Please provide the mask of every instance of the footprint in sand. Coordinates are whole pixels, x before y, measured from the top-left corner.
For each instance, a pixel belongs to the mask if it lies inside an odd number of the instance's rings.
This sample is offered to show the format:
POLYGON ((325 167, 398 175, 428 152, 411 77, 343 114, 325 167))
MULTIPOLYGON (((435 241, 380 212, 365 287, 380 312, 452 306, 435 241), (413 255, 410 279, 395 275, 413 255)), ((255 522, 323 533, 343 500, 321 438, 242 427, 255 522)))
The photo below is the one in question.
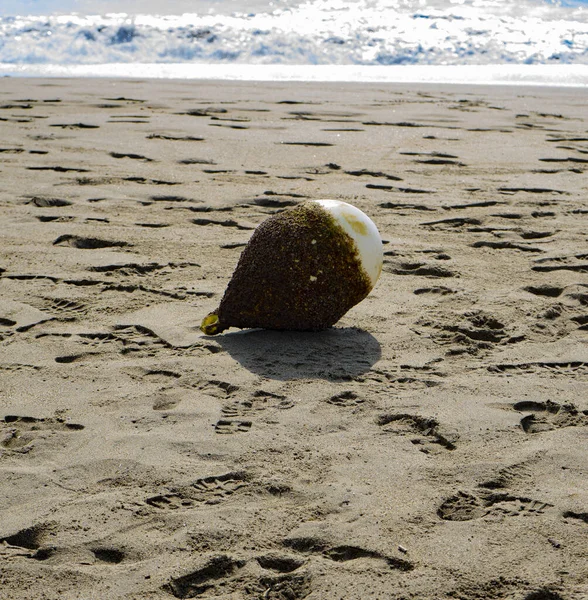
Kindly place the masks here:
POLYGON ((235 579, 239 572, 245 565, 247 561, 234 559, 226 555, 219 555, 211 558, 204 563, 202 567, 185 575, 173 579, 167 584, 163 586, 164 590, 176 597, 181 599, 186 598, 191 598, 199 596, 205 592, 213 590, 217 584, 222 584, 225 589, 230 581, 235 579))
POLYGON ((149 329, 139 325, 131 325, 129 326, 123 325, 121 326, 114 326, 116 340, 122 343, 123 347, 121 351, 122 355, 133 354, 139 356, 144 353, 149 356, 157 351, 168 347, 166 343, 153 332, 149 329))
POLYGON ((418 288, 413 291, 414 295, 427 295, 429 294, 441 296, 449 295, 457 293, 456 290, 454 290, 445 286, 431 286, 433 287, 418 288))
POLYGON ((50 124, 50 127, 53 127, 65 129, 96 129, 100 127, 97 125, 79 122, 77 123, 52 124, 50 124))
POLYGON ((23 454, 33 450, 37 438, 45 438, 60 432, 66 432, 79 431, 84 429, 83 425, 70 422, 60 417, 52 418, 39 418, 27 416, 7 415, 2 419, 0 419, 0 446, 10 452, 23 454))
POLYGON ((520 497, 504 492, 499 493, 489 492, 476 495, 459 490, 456 494, 446 499, 437 510, 438 517, 443 520, 454 521, 466 521, 489 516, 497 518, 519 516, 528 516, 542 514, 554 505, 526 497, 520 497))
MULTIPOLYGON (((44 523, 39 523, 12 533, 7 536, 0 539, 0 548, 4 545, 18 549, 32 551, 38 551, 42 546, 55 531, 58 525, 53 522, 46 522, 44 523)), ((31 552, 27 556, 34 556, 31 552)))
POLYGON ((468 230, 472 227, 477 227, 481 226, 483 222, 481 219, 469 217, 454 217, 438 220, 425 222, 420 224, 421 226, 432 230, 447 231, 451 232, 453 231, 459 233, 464 230, 468 230))
POLYGON ((247 474, 239 472, 231 472, 217 476, 211 476, 198 479, 191 484, 173 489, 166 493, 150 497, 144 501, 148 504, 159 509, 170 510, 185 509, 201 505, 213 505, 222 502, 239 490, 249 485, 247 474))
POLYGON ((368 380, 374 381, 380 383, 385 383, 397 390, 413 390, 419 388, 425 388, 436 387, 442 384, 442 380, 445 376, 445 373, 428 365, 422 366, 400 365, 396 367, 388 369, 380 368, 373 368, 364 376, 355 378, 361 382, 368 380))
POLYGON ((352 544, 332 545, 319 537, 309 536, 292 536, 283 540, 284 546, 301 553, 314 555, 332 561, 342 563, 362 559, 369 559, 373 561, 373 565, 396 570, 405 571, 410 571, 414 569, 414 565, 411 561, 401 558, 387 555, 377 551, 364 548, 352 544))
POLYGON ((428 318, 422 318, 416 323, 422 328, 426 328, 432 340, 437 344, 454 346, 449 350, 449 354, 459 354, 467 352, 473 354, 485 350, 491 349, 497 344, 506 344, 513 343, 523 340, 523 336, 519 335, 499 319, 493 315, 484 311, 469 311, 459 314, 453 313, 437 314, 434 319, 428 318))
POLYGON ((171 134, 156 134, 155 133, 147 135, 147 139, 151 139, 171 141, 178 141, 197 142, 204 141, 205 138, 194 136, 181 135, 171 134))
POLYGON ((155 194, 150 196, 149 195, 149 199, 155 202, 161 202, 184 203, 196 203, 201 201, 190 198, 184 196, 173 194, 155 194))
POLYGON ((134 160, 141 160, 147 162, 151 162, 154 160, 140 154, 132 153, 122 153, 113 151, 109 153, 111 157, 118 159, 128 158, 134 160))
POLYGON ((40 166, 26 167, 27 170, 38 171, 52 171, 60 173, 66 173, 70 172, 81 173, 86 173, 91 171, 83 168, 71 167, 66 167, 59 165, 57 166, 40 166))
POLYGON ((444 166, 449 165, 453 165, 462 167, 466 165, 460 161, 458 156, 450 154, 438 152, 433 152, 403 151, 398 154, 404 155, 418 157, 414 159, 414 163, 420 164, 439 165, 444 166))
MULTIPOLYGON (((433 194, 438 193, 433 189, 429 189, 408 187, 387 185, 375 184, 366 184, 365 188, 370 189, 379 190, 393 193, 398 192, 406 194, 433 194)), ((420 210, 428 210, 425 208, 420 208, 420 210)))
POLYGON ((262 390, 258 390, 252 394, 251 398, 244 400, 237 400, 224 406, 221 410, 223 416, 227 418, 244 417, 269 409, 277 409, 284 410, 294 407, 294 402, 283 395, 271 393, 262 390))
POLYGON ((509 241, 487 241, 478 241, 470 244, 471 247, 476 248, 505 249, 516 250, 526 252, 538 253, 543 252, 543 249, 521 243, 517 243, 509 241))
MULTIPOLYGON (((303 572, 295 572, 299 567, 286 571, 279 569, 277 560, 260 557, 254 562, 221 554, 207 559, 199 568, 187 574, 172 579, 163 586, 163 590, 178 598, 192 598, 210 594, 214 597, 232 595, 246 589, 252 597, 274 600, 300 600, 312 593, 310 574, 303 572), (249 563, 251 568, 243 569, 249 563), (275 570, 279 573, 267 573, 275 570)), ((292 566, 297 562, 291 563, 286 559, 280 562, 280 566, 288 564, 292 566)))
POLYGON ((398 275, 407 275, 434 278, 460 277, 457 273, 445 267, 420 261, 403 261, 399 262, 395 261, 385 260, 386 265, 384 271, 398 275))
POLYGON ((402 413, 397 414, 384 414, 377 417, 376 422, 381 428, 382 432, 399 435, 410 436, 410 441, 419 448, 418 449, 426 454, 433 452, 441 447, 447 450, 455 450, 456 436, 439 433, 439 422, 435 419, 402 413))
POLYGON ((559 297, 564 292, 565 288, 558 286, 546 284, 539 285, 533 286, 528 286, 522 289, 534 295, 555 298, 559 297))
POLYGON ((328 398, 326 402, 335 406, 342 407, 354 407, 360 405, 366 401, 353 391, 344 391, 339 393, 328 398))
POLYGON ((226 399, 232 396, 240 389, 239 386, 228 382, 217 380, 206 380, 198 383, 196 387, 208 395, 218 398, 226 399))
POLYGON ((531 267, 532 271, 539 272, 543 272, 566 271, 582 273, 588 273, 588 253, 580 253, 576 254, 543 258, 535 260, 535 264, 531 267))
POLYGON ((44 208, 50 208, 70 206, 73 205, 73 202, 61 198, 32 196, 26 203, 37 207, 44 208))
POLYGON ((562 516, 567 519, 569 518, 574 519, 576 519, 582 521, 587 524, 588 524, 588 512, 583 512, 565 511, 562 516))
POLYGON ((112 564, 117 564, 122 563, 126 556, 125 552, 117 548, 111 547, 95 547, 90 549, 98 561, 107 563, 112 564))
POLYGON ((551 377, 571 377, 583 379, 588 375, 588 363, 583 361, 538 361, 540 362, 520 363, 506 363, 487 366, 487 370, 492 373, 503 374, 508 376, 517 375, 537 375, 551 377))
POLYGON ((216 225, 224 227, 234 228, 238 230, 247 230, 247 231, 255 229, 255 226, 252 224, 240 223, 233 219, 216 219, 202 218, 192 219, 192 223, 199 226, 216 225))
POLYGON ((105 240, 97 238, 77 236, 78 235, 63 234, 53 241, 53 245, 68 246, 80 249, 100 249, 116 247, 122 247, 129 246, 129 243, 124 241, 109 240, 105 240))
POLYGON ((288 554, 275 553, 270 553, 256 557, 256 559, 260 566, 265 569, 283 573, 289 573, 301 567, 306 561, 305 559, 288 554))
POLYGON ((391 174, 378 171, 373 171, 366 169, 358 169, 360 170, 345 171, 346 174, 357 177, 362 177, 364 176, 376 178, 381 178, 394 181, 400 181, 403 179, 396 175, 391 174))
POLYGON ((65 298, 54 298, 52 299, 47 299, 47 303, 46 310, 51 313, 57 315, 59 320, 72 321, 84 316, 88 312, 88 307, 83 303, 65 298))
POLYGON ((513 409, 517 411, 531 413, 522 418, 520 424, 525 433, 534 434, 566 427, 575 427, 588 425, 588 410, 584 411, 580 411, 575 405, 570 403, 562 405, 552 401, 548 400, 544 402, 538 401, 523 401, 513 404, 513 409))
MULTIPOLYGON (((427 206, 423 204, 410 203, 402 202, 384 202, 377 205, 381 208, 386 209, 390 209, 396 211, 404 211, 408 210, 421 211, 435 211, 436 209, 427 206)), ((400 212, 397 214, 405 214, 400 212)))
POLYGON ((507 488, 514 482, 522 480, 528 482, 532 477, 532 462, 530 461, 509 465, 500 469, 497 475, 479 484, 479 487, 485 489, 503 489, 507 488))
POLYGON ((221 419, 217 421, 214 427, 215 433, 225 435, 235 434, 240 433, 244 433, 250 430, 252 426, 252 422, 248 420, 230 419, 221 419))

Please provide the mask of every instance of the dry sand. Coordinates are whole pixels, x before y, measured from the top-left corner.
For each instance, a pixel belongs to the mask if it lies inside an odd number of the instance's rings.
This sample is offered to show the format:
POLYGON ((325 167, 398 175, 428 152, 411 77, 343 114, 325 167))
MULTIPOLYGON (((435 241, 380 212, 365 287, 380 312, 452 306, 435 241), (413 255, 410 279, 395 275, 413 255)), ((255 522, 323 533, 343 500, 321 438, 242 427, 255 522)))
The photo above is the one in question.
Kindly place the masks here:
POLYGON ((0 84, 0 470, 0 598, 68 600, 203 598, 244 599, 345 599, 580 600, 588 598, 588 180, 588 92, 581 90, 483 87, 6 79, 0 84), (249 331, 207 338, 197 330, 201 318, 216 307, 252 229, 269 215, 308 198, 338 198, 356 204, 376 222, 386 243, 384 272, 375 290, 333 329, 320 333, 249 331))

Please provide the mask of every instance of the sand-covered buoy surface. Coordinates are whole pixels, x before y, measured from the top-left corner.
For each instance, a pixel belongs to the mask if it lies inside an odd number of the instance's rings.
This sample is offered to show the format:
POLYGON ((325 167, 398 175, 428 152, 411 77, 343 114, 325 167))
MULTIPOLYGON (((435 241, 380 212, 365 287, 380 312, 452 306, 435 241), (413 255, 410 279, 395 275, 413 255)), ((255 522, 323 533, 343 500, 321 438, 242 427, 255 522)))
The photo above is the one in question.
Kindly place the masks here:
POLYGON ((351 308, 365 298, 376 284, 382 269, 383 255, 381 238, 376 226, 369 217, 356 207, 338 200, 316 200, 303 203, 294 208, 269 217, 257 227, 241 256, 218 308, 203 319, 200 330, 209 335, 215 335, 231 327, 318 331, 332 326, 351 308))

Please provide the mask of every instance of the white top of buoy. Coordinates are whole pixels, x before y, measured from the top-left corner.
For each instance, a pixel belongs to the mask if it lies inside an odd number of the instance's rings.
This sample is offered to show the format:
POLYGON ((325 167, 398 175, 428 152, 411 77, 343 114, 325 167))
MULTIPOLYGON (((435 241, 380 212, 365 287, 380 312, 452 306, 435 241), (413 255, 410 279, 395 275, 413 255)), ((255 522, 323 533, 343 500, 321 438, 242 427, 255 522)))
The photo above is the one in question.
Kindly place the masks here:
POLYGON ((373 287, 376 283, 381 273, 383 261, 383 247, 381 237, 376 226, 368 216, 356 207, 343 201, 329 199, 313 200, 328 211, 342 228, 355 242, 363 267, 370 279, 373 287))

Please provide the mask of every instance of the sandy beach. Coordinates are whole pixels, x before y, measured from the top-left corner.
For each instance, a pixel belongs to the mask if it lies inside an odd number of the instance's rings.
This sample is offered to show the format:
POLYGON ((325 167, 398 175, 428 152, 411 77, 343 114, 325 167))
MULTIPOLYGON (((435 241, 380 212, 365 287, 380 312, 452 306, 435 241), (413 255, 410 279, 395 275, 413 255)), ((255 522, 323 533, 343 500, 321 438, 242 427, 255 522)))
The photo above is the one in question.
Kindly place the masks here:
POLYGON ((587 600, 588 582, 588 90, 559 88, 257 83, 3 78, 0 87, 0 594, 1 600, 162 600, 181 598, 308 600, 587 600), (309 199, 341 199, 362 209, 378 226, 385 244, 384 271, 374 291, 331 329, 320 333, 233 330, 211 338, 199 332, 200 320, 217 306, 253 228, 270 215, 309 199))

